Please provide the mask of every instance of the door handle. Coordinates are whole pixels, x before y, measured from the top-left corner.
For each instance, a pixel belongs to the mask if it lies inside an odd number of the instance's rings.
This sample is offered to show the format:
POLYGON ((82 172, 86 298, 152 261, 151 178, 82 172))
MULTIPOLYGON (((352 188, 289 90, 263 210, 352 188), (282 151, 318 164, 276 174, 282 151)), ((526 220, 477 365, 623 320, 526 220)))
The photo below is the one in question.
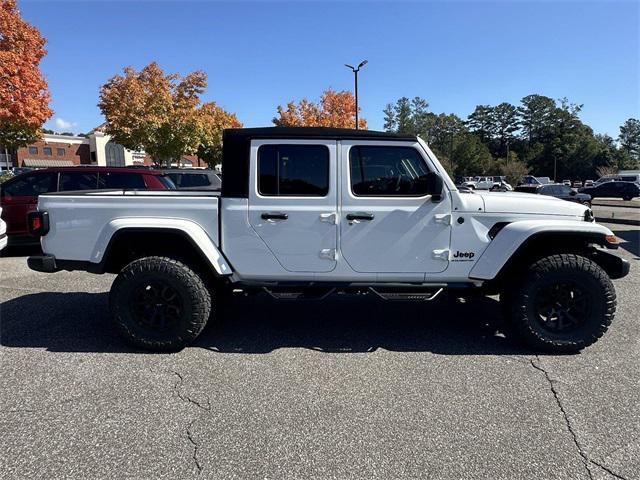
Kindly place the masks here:
POLYGON ((347 214, 346 217, 347 220, 352 221, 359 220, 357 221, 363 220, 370 221, 374 219, 374 215, 372 213, 360 212, 356 212, 358 213, 347 214))
POLYGON ((288 214, 280 212, 265 212, 261 214, 261 219, 270 221, 274 220, 287 220, 288 218, 288 214))

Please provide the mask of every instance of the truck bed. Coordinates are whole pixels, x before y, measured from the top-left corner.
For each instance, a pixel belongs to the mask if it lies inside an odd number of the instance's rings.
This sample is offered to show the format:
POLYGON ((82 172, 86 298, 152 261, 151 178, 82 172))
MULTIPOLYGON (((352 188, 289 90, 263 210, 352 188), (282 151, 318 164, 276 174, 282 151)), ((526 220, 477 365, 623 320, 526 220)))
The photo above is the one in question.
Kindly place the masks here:
POLYGON ((201 227, 215 245, 219 244, 219 192, 165 191, 141 191, 104 190, 102 191, 61 192, 39 196, 38 210, 49 212, 50 234, 42 238, 43 251, 55 251, 58 258, 99 263, 113 233, 124 226, 131 228, 161 228, 165 225, 180 223, 186 225, 195 224, 201 227))

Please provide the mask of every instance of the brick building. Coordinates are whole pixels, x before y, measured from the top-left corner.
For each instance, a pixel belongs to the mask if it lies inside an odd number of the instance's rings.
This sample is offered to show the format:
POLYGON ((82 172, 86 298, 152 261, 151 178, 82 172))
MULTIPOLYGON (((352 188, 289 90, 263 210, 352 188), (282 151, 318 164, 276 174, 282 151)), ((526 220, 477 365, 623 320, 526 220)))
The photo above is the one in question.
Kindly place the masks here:
MULTIPOLYGON (((109 136, 102 132, 98 128, 86 136, 77 136, 54 134, 43 134, 42 139, 18 150, 7 155, 3 152, 0 162, 0 166, 25 167, 39 168, 84 165, 112 166, 153 165, 153 159, 143 151, 131 151, 112 141, 109 136)), ((206 166, 206 163, 194 156, 183 156, 180 163, 182 167, 198 166, 206 166)))

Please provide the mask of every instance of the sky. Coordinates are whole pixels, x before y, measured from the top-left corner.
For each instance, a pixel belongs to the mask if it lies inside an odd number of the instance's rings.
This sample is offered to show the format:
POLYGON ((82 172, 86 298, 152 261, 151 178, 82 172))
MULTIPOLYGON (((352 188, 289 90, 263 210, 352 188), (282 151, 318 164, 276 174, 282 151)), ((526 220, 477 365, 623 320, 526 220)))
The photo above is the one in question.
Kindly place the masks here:
POLYGON ((479 104, 518 103, 523 96, 536 93, 585 105, 580 118, 597 132, 617 137, 620 125, 629 117, 640 118, 640 1, 566 1, 385 2, 305 1, 294 2, 142 1, 80 1, 76 2, 19 0, 18 5, 26 21, 38 27, 47 39, 48 54, 40 64, 49 84, 55 114, 45 126, 58 131, 87 132, 104 121, 97 105, 100 86, 128 65, 138 69, 155 60, 165 71, 183 74, 199 69, 209 74, 205 97, 236 113, 245 126, 270 126, 278 105, 305 97, 316 101, 327 87, 342 90, 353 89, 353 75, 343 64, 369 60, 358 77, 361 114, 373 129, 383 129, 383 107, 403 96, 425 98, 434 112, 454 113, 464 118, 479 104))

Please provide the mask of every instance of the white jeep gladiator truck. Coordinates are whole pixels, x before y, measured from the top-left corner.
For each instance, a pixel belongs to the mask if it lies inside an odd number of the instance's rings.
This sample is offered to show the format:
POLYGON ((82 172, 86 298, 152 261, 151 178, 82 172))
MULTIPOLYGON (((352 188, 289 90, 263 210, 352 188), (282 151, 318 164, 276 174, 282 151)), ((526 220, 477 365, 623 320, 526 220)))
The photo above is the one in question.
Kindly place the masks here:
POLYGON ((110 292, 110 311, 116 326, 128 341, 139 347, 162 351, 179 349, 192 342, 217 314, 217 304, 234 290, 265 291, 278 299, 323 298, 333 292, 374 294, 388 300, 430 301, 447 289, 460 298, 474 294, 499 294, 510 329, 535 349, 559 352, 577 351, 595 342, 607 330, 615 314, 616 296, 611 280, 627 275, 630 264, 607 250, 617 248, 617 239, 609 229, 595 223, 589 207, 541 195, 459 191, 427 145, 418 137, 363 130, 277 127, 225 130, 223 140, 223 180, 221 193, 203 192, 102 191, 57 193, 40 196, 38 208, 29 219, 32 234, 40 236, 44 254, 28 258, 29 267, 36 271, 83 270, 95 273, 118 273, 110 292))

